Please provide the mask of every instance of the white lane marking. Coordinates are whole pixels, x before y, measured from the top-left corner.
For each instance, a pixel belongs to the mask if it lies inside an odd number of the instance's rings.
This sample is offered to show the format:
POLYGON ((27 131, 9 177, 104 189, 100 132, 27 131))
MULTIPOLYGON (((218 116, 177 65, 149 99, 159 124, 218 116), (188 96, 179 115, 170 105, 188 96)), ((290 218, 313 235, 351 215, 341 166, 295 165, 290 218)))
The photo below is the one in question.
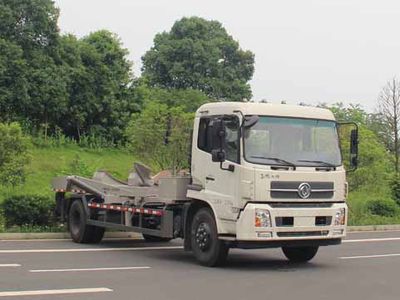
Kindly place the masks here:
POLYGON ((400 253, 396 253, 392 254, 388 254, 370 255, 365 255, 355 256, 339 257, 339 259, 345 259, 343 260, 350 259, 354 259, 371 258, 376 258, 393 257, 400 256, 400 253))
POLYGON ((71 269, 41 269, 43 270, 37 269, 33 270, 29 270, 29 272, 34 273, 54 272, 73 272, 92 271, 102 271, 121 270, 136 270, 145 269, 149 269, 152 267, 146 266, 140 266, 138 267, 111 267, 91 268, 71 269))
POLYGON ((352 243, 369 242, 379 242, 392 241, 396 241, 400 240, 400 237, 393 237, 391 238, 378 238, 362 239, 344 240, 341 242, 346 243, 352 243))
POLYGON ((0 267, 19 267, 22 265, 18 264, 0 264, 0 267))
POLYGON ((52 249, 14 249, 0 250, 0 254, 9 254, 30 253, 54 253, 77 252, 95 252, 118 251, 135 251, 158 250, 166 250, 183 249, 183 246, 163 246, 161 247, 137 247, 115 248, 84 248, 52 249))
POLYGON ((27 296, 48 295, 69 294, 90 293, 108 292, 112 292, 114 290, 107 288, 102 287, 100 288, 87 288, 65 289, 44 290, 16 291, 12 291, 0 292, 0 297, 21 296, 27 296))

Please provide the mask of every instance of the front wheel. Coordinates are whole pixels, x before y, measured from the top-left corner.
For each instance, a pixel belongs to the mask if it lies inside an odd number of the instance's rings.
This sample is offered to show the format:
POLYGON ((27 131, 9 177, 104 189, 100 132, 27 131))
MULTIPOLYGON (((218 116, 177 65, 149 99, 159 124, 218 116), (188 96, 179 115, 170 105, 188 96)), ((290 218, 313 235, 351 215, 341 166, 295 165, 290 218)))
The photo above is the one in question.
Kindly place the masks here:
POLYGON ((312 246, 308 247, 282 247, 282 250, 284 254, 290 261, 297 262, 307 262, 311 260, 316 254, 318 250, 319 246, 310 247, 312 246))
POLYGON ((194 216, 191 228, 191 247, 195 257, 201 265, 212 267, 222 265, 226 260, 228 254, 229 248, 223 241, 218 239, 217 226, 212 211, 208 208, 201 208, 194 216))

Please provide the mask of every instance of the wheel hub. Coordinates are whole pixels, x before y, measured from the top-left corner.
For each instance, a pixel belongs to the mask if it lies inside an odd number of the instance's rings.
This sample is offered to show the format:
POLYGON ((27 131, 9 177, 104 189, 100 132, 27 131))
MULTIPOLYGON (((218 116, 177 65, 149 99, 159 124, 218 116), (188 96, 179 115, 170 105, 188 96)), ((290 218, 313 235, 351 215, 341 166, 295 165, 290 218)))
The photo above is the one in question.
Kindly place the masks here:
POLYGON ((211 231, 209 226, 207 224, 203 223, 200 223, 196 231, 196 242, 198 246, 203 252, 207 250, 210 246, 211 242, 210 235, 211 231))

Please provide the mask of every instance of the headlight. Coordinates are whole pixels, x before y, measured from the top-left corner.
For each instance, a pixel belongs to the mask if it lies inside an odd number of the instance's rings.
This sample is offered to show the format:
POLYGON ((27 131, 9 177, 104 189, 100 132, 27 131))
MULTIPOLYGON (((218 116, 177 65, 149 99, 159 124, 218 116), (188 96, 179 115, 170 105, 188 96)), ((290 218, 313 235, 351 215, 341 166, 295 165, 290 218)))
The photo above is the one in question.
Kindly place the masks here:
POLYGON ((343 208, 339 209, 336 213, 335 218, 335 223, 336 227, 338 225, 345 225, 346 217, 346 212, 345 208, 343 208))
POLYGON ((255 227, 271 227, 271 220, 270 213, 268 210, 264 209, 255 209, 255 227))

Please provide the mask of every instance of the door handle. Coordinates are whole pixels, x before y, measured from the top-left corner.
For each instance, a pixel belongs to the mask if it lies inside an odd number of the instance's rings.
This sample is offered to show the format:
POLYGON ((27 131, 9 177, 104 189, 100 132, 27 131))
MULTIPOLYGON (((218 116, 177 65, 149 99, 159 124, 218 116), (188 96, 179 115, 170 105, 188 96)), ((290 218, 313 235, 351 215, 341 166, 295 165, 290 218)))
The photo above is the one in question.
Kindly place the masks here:
POLYGON ((215 178, 210 176, 206 176, 206 180, 215 181, 215 178))

